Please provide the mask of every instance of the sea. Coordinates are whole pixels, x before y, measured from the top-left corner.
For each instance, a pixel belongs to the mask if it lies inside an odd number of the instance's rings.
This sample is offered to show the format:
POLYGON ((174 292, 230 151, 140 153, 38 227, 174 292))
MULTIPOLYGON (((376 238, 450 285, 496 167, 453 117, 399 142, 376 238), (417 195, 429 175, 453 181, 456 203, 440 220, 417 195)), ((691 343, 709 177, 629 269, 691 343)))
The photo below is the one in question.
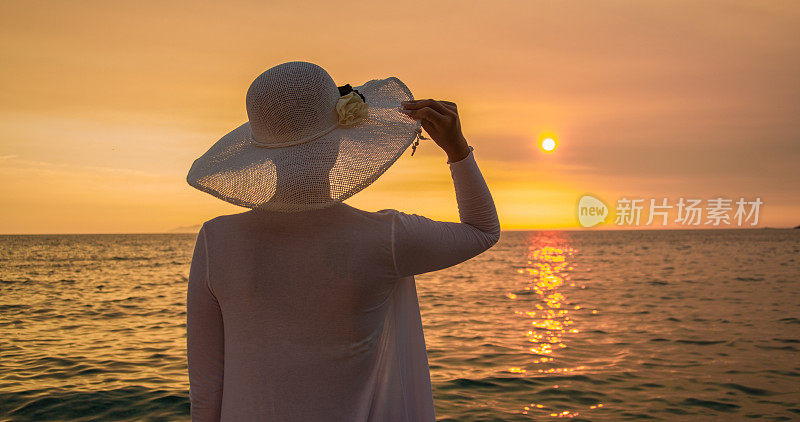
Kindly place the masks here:
MULTIPOLYGON (((416 277, 432 380, 437 419, 448 421, 514 421, 563 419, 609 421, 640 420, 800 420, 800 230, 752 229, 748 230, 624 231, 505 231, 493 249, 457 266, 416 277)), ((117 235, 0 235, 0 420, 141 421, 188 420, 190 411, 185 347, 187 275, 196 234, 117 235)))

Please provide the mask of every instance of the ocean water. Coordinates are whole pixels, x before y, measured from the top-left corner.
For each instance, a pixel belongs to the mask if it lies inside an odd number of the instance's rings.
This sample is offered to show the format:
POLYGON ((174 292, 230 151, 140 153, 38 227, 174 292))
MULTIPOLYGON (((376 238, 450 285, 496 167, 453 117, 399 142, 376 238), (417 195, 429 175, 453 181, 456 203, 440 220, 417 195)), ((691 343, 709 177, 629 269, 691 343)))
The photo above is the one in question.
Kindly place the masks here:
MULTIPOLYGON (((717 231, 553 231, 503 232, 500 242, 487 253, 455 267, 416 277, 428 350, 437 416, 441 420, 694 420, 739 419, 800 420, 800 230, 721 230, 717 231)), ((185 288, 195 235, 136 235, 0 236, 0 420, 188 420, 189 410, 185 354, 185 288)))

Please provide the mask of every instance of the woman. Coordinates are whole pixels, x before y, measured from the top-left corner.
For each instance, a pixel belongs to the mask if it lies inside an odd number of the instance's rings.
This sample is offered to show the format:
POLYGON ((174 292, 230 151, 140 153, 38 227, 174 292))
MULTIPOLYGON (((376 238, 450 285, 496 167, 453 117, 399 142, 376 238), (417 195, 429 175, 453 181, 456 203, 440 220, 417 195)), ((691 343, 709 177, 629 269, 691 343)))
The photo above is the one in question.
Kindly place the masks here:
POLYGON ((460 128, 456 105, 446 101, 414 100, 408 88, 396 78, 373 80, 355 89, 347 85, 338 87, 323 68, 307 62, 288 62, 267 70, 250 85, 246 101, 249 122, 230 132, 194 163, 187 178, 190 185, 231 203, 251 208, 248 212, 218 217, 204 223, 199 233, 191 265, 187 298, 187 339, 191 410, 193 421, 396 421, 431 421, 435 419, 428 364, 413 275, 448 268, 484 252, 499 240, 500 228, 493 200, 460 128), (368 213, 341 202, 375 181, 420 136, 422 127, 444 151, 454 184, 461 223, 441 222, 389 209, 368 213))

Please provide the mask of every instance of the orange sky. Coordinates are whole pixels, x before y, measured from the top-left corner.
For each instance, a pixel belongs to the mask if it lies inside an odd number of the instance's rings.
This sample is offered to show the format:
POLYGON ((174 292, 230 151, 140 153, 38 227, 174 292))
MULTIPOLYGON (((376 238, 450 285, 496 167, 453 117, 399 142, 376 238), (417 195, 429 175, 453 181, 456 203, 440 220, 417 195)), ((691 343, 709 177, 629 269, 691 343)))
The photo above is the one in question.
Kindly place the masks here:
MULTIPOLYGON (((358 85, 371 78, 401 77, 418 98, 433 97, 459 102, 463 128, 493 193, 504 229, 577 227, 576 203, 585 192, 596 195, 612 207, 618 197, 763 199, 759 226, 789 227, 800 223, 800 6, 791 2, 552 2, 522 1, 286 2, 94 1, 64 2, 24 0, 0 2, 0 233, 163 232, 179 226, 193 226, 217 215, 245 211, 188 187, 184 179, 192 161, 225 133, 247 120, 243 97, 252 79, 269 67, 290 60, 308 60, 325 67, 337 83, 358 85), (545 155, 535 146, 540 133, 555 132, 561 141, 557 152, 545 155)), ((444 153, 425 141, 411 158, 407 153, 378 182, 345 202, 367 210, 394 208, 438 219, 458 220, 444 153)))

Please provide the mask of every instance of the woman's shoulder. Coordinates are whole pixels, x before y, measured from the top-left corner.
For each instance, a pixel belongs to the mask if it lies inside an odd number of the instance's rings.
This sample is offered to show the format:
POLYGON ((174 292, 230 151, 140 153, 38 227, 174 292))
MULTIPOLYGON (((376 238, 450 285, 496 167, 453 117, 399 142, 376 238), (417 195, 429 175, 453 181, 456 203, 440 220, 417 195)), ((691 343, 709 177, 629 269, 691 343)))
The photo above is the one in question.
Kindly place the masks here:
POLYGON ((248 218, 248 214, 253 210, 237 213, 220 215, 209 219, 203 222, 200 226, 200 230, 207 232, 210 231, 215 231, 221 228, 228 227, 234 223, 248 218))
POLYGON ((395 209, 383 209, 375 211, 369 211, 357 208, 341 202, 327 208, 294 213, 266 212, 253 209, 243 212, 217 216, 206 221, 200 226, 206 233, 213 232, 219 233, 236 231, 237 228, 245 228, 251 230, 258 226, 290 225, 313 220, 329 220, 331 225, 338 226, 350 226, 354 224, 363 228, 368 226, 391 225, 394 219, 403 213, 395 209))
POLYGON ((402 213, 395 209, 388 208, 375 211, 369 211, 353 207, 344 203, 341 203, 341 206, 349 212, 362 218, 369 219, 377 221, 386 222, 391 222, 394 217, 402 213))

